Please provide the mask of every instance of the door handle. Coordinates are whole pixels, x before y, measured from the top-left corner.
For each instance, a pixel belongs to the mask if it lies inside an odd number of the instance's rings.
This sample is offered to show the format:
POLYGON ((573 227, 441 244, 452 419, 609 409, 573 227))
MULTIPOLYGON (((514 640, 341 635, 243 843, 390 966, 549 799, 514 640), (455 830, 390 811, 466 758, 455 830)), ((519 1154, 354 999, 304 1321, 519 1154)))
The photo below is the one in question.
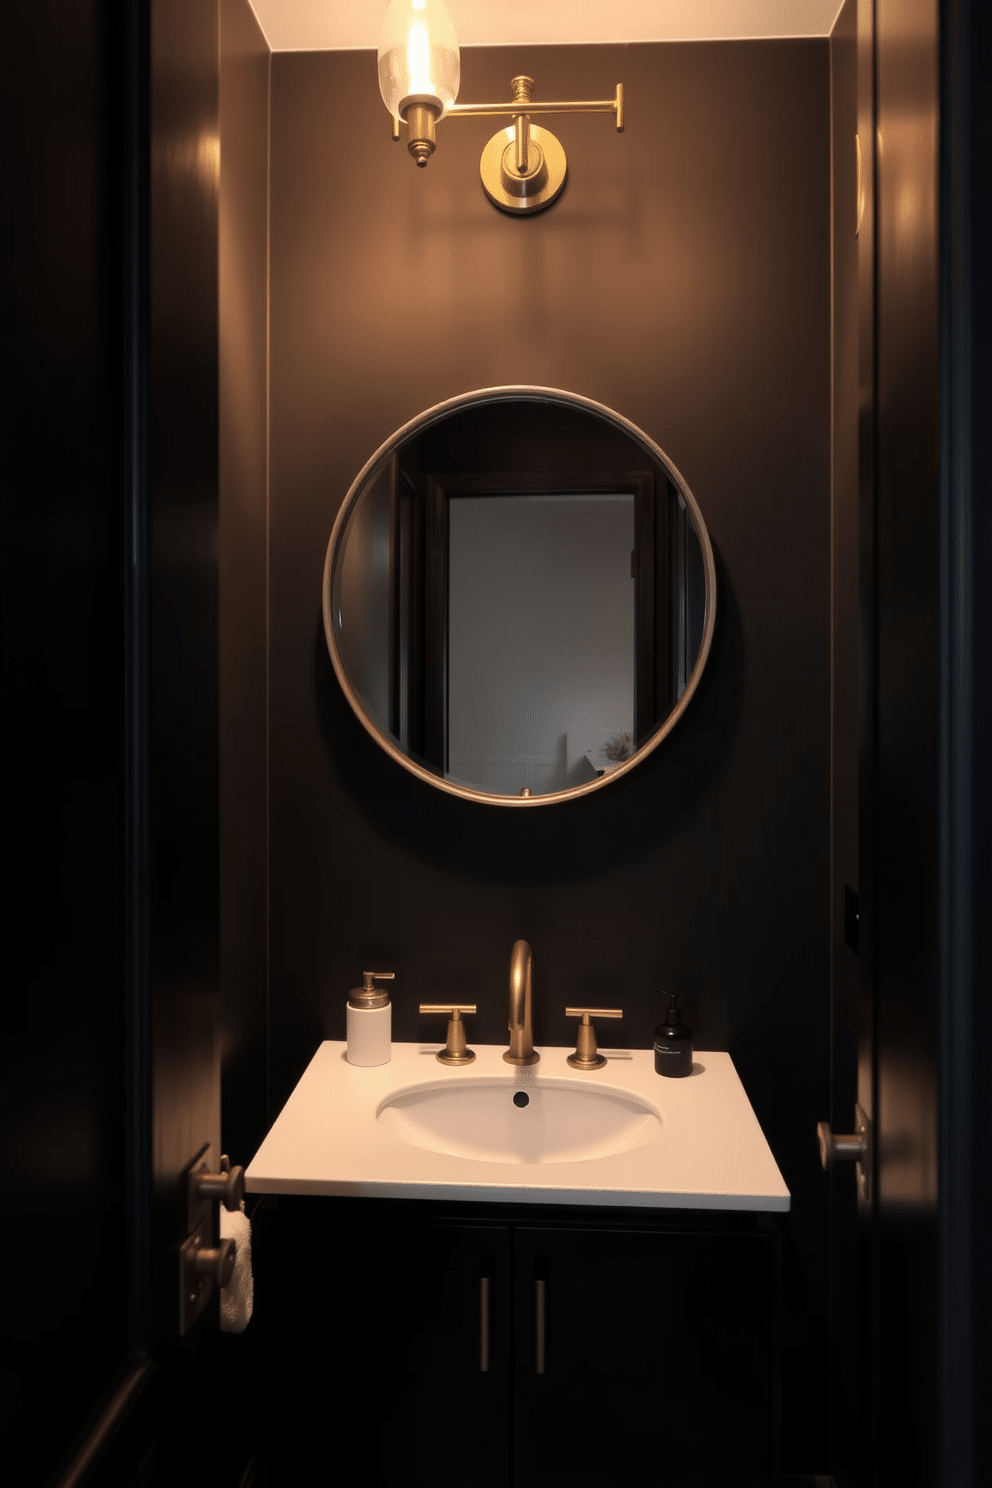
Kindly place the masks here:
POLYGON ((855 1105, 855 1131, 850 1134, 833 1134, 829 1122, 818 1122, 817 1133, 821 1164, 825 1171, 830 1171, 838 1160, 855 1162, 858 1197, 864 1201, 870 1198, 871 1125, 869 1119, 859 1105, 855 1105))
POLYGON ((490 1365, 490 1331, 491 1305, 490 1301, 491 1289, 491 1284, 489 1276, 479 1276, 479 1335, 480 1339, 479 1354, 479 1364, 480 1372, 485 1373, 489 1371, 490 1365))
POLYGON ((546 1358, 546 1280, 542 1278, 536 1278, 534 1284, 535 1314, 535 1373, 542 1376, 545 1372, 546 1358))

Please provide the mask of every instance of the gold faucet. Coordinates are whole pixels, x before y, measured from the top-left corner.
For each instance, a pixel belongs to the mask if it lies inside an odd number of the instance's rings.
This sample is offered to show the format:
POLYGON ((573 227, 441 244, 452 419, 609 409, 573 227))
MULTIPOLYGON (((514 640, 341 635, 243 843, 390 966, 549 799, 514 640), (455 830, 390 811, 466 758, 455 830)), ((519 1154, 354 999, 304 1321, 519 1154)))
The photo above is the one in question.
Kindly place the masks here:
POLYGON ((514 945, 511 957, 509 992, 509 1014, 508 1027, 510 1034, 509 1050, 503 1054, 504 1061, 517 1066, 533 1065, 540 1059, 539 1053, 534 1050, 532 1036, 532 955, 530 945, 524 940, 518 940, 514 945))

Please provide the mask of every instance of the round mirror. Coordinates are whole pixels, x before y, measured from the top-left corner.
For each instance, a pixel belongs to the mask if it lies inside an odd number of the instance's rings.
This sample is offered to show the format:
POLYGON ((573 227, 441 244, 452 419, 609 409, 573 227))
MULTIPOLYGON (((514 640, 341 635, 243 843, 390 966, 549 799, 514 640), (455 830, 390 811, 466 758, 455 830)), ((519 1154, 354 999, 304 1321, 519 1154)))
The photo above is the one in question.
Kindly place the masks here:
POLYGON ((704 668, 714 630, 716 585, 712 550, 697 503, 676 469, 655 443, 623 417, 586 398, 543 388, 509 387, 466 394, 431 409, 395 433, 357 475, 333 527, 325 563, 323 605, 325 632, 335 672, 352 707, 373 738, 405 768, 442 789, 481 802, 517 806, 548 804, 601 788, 630 769, 670 733, 685 710, 704 668))

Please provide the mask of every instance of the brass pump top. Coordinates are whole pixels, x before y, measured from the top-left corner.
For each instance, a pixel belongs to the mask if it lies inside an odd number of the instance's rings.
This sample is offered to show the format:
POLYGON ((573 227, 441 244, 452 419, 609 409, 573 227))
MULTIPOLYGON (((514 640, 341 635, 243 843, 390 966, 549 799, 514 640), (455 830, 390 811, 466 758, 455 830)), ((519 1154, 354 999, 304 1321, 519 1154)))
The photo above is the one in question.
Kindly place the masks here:
POLYGON ((363 971, 364 984, 363 988, 355 988, 349 994, 349 1005, 356 1008, 367 1009, 374 1009, 387 1006, 390 1000, 388 990, 374 986, 374 980, 393 980, 396 974, 390 972, 383 972, 363 971))

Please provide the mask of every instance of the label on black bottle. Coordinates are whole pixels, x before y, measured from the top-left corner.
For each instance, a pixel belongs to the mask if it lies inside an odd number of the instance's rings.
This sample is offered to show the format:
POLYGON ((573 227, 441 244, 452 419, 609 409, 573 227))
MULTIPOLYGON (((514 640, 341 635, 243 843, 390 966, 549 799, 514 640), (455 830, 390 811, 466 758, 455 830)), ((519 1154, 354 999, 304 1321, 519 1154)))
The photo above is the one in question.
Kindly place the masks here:
POLYGON ((689 1075, 692 1070, 692 1045, 688 1040, 674 1040, 670 1042, 654 1042, 654 1064, 657 1073, 678 1076, 689 1075))

